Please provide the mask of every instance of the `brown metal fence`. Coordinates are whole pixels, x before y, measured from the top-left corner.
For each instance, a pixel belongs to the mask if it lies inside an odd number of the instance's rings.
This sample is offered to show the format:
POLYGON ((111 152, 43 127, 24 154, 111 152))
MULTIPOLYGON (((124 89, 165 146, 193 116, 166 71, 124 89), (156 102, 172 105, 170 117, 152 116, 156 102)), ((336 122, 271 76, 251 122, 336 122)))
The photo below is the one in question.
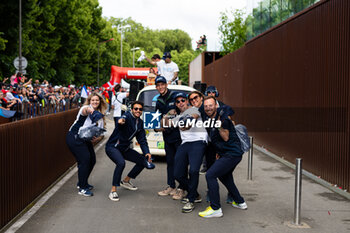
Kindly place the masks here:
POLYGON ((350 190, 350 137, 349 132, 350 110, 350 45, 350 0, 324 0, 296 15, 259 36, 247 42, 244 47, 204 67, 202 81, 210 85, 216 85, 220 93, 220 99, 234 107, 236 111, 235 120, 246 125, 257 144, 293 163, 296 157, 303 157, 303 168, 343 189, 350 190))
POLYGON ((0 125, 0 143, 1 141, 0 153, 0 229, 4 226, 27 206, 66 171, 70 167, 75 163, 74 159, 65 143, 65 137, 71 124, 73 123, 79 109, 75 109, 64 112, 57 113, 0 125))

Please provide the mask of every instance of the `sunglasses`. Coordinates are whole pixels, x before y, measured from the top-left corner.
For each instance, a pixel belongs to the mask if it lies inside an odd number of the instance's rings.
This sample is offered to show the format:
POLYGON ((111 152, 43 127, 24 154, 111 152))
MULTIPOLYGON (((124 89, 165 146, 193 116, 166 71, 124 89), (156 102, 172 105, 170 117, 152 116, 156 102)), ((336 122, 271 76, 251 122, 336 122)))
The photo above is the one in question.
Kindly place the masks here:
POLYGON ((207 93, 216 93, 216 91, 207 91, 207 93))
POLYGON ((194 98, 189 98, 190 101, 192 101, 199 98, 198 94, 197 96, 193 97, 194 98))
POLYGON ((133 107, 133 110, 138 111, 143 111, 143 108, 139 108, 135 107, 134 109, 133 107))
POLYGON ((186 100, 187 99, 183 99, 179 100, 176 100, 177 105, 178 104, 182 102, 183 104, 186 100))

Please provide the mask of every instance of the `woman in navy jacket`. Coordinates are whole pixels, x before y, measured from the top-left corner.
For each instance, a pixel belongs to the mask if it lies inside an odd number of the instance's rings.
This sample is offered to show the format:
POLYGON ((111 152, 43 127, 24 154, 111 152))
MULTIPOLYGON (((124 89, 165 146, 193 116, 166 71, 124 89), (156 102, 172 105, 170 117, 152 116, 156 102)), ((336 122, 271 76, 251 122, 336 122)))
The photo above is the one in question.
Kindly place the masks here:
POLYGON ((137 187, 130 182, 130 178, 135 179, 141 172, 145 168, 152 169, 151 156, 146 138, 143 122, 140 118, 143 110, 143 103, 139 101, 135 101, 131 106, 131 111, 126 112, 118 121, 118 123, 108 141, 105 149, 108 156, 116 165, 113 176, 112 188, 109 197, 112 201, 119 201, 119 197, 117 193, 117 188, 120 186, 130 190, 137 190, 137 187), (125 159, 135 163, 135 165, 123 180, 120 179, 125 166, 125 159), (140 146, 142 151, 145 156, 141 155, 130 147, 131 142, 135 136, 140 146))
POLYGON ((66 137, 66 142, 70 150, 73 154, 78 164, 78 182, 77 186, 79 190, 78 194, 85 196, 93 196, 92 190, 93 186, 88 183, 88 179, 91 172, 96 162, 96 157, 93 146, 93 143, 99 139, 95 137, 90 141, 83 140, 79 136, 79 131, 96 123, 98 127, 103 128, 104 126, 104 119, 102 118, 107 108, 107 104, 101 95, 96 93, 92 93, 87 99, 84 105, 80 109, 80 110, 75 121, 71 127, 66 137))

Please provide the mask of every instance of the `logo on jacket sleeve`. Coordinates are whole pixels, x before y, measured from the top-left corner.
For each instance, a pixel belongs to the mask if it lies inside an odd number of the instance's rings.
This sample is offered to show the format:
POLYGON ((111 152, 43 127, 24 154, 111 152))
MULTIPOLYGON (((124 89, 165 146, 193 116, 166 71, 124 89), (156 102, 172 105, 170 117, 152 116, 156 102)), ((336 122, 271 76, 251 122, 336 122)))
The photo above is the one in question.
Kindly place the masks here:
POLYGON ((155 129, 160 128, 161 124, 160 126, 161 114, 158 109, 157 112, 144 112, 143 115, 144 125, 144 129, 155 129))

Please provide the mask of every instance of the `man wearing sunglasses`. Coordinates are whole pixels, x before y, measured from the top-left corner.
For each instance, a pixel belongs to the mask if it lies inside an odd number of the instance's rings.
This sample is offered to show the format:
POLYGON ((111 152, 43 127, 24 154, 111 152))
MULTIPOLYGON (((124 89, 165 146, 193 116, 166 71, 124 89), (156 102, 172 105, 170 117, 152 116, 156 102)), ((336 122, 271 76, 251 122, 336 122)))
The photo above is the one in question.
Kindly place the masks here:
POLYGON ((117 188, 120 186, 133 191, 137 190, 138 188, 130 182, 130 179, 135 179, 145 167, 152 170, 154 166, 151 162, 151 156, 146 138, 143 122, 140 118, 143 110, 143 102, 136 101, 131 104, 131 111, 126 112, 119 120, 112 134, 106 144, 106 148, 105 149, 108 156, 116 165, 113 176, 112 188, 109 197, 112 201, 119 201, 119 197, 117 193, 117 188), (125 166, 125 160, 127 160, 135 163, 135 165, 124 179, 121 181, 121 176, 125 166), (144 156, 141 155, 137 152, 129 147, 134 136, 140 145, 144 156))
POLYGON ((181 212, 188 213, 193 211, 195 202, 201 202, 202 200, 197 190, 199 181, 199 170, 203 159, 204 153, 207 143, 208 136, 204 127, 197 127, 197 125, 192 125, 188 122, 196 122, 202 121, 200 113, 196 107, 189 106, 187 95, 180 92, 175 95, 176 107, 180 110, 180 114, 176 117, 172 119, 165 119, 165 125, 171 125, 174 127, 178 126, 180 128, 180 132, 182 143, 178 149, 175 156, 175 172, 174 174, 176 179, 180 184, 188 193, 187 197, 183 198, 182 201, 184 205, 181 212), (187 173, 188 167, 189 164, 189 170, 187 173))
MULTIPOLYGON (((177 149, 181 143, 180 131, 176 128, 168 128, 166 129, 162 128, 158 130, 163 132, 164 148, 166 153, 167 171, 167 183, 168 187, 163 190, 158 192, 158 196, 166 196, 170 195, 175 200, 181 200, 184 195, 184 190, 180 185, 177 190, 174 175, 174 160, 177 149)), ((161 76, 157 76, 155 80, 156 89, 160 94, 156 102, 156 111, 159 111, 163 117, 167 115, 176 115, 175 106, 175 101, 174 97, 176 93, 169 90, 168 87, 167 80, 161 76)))

